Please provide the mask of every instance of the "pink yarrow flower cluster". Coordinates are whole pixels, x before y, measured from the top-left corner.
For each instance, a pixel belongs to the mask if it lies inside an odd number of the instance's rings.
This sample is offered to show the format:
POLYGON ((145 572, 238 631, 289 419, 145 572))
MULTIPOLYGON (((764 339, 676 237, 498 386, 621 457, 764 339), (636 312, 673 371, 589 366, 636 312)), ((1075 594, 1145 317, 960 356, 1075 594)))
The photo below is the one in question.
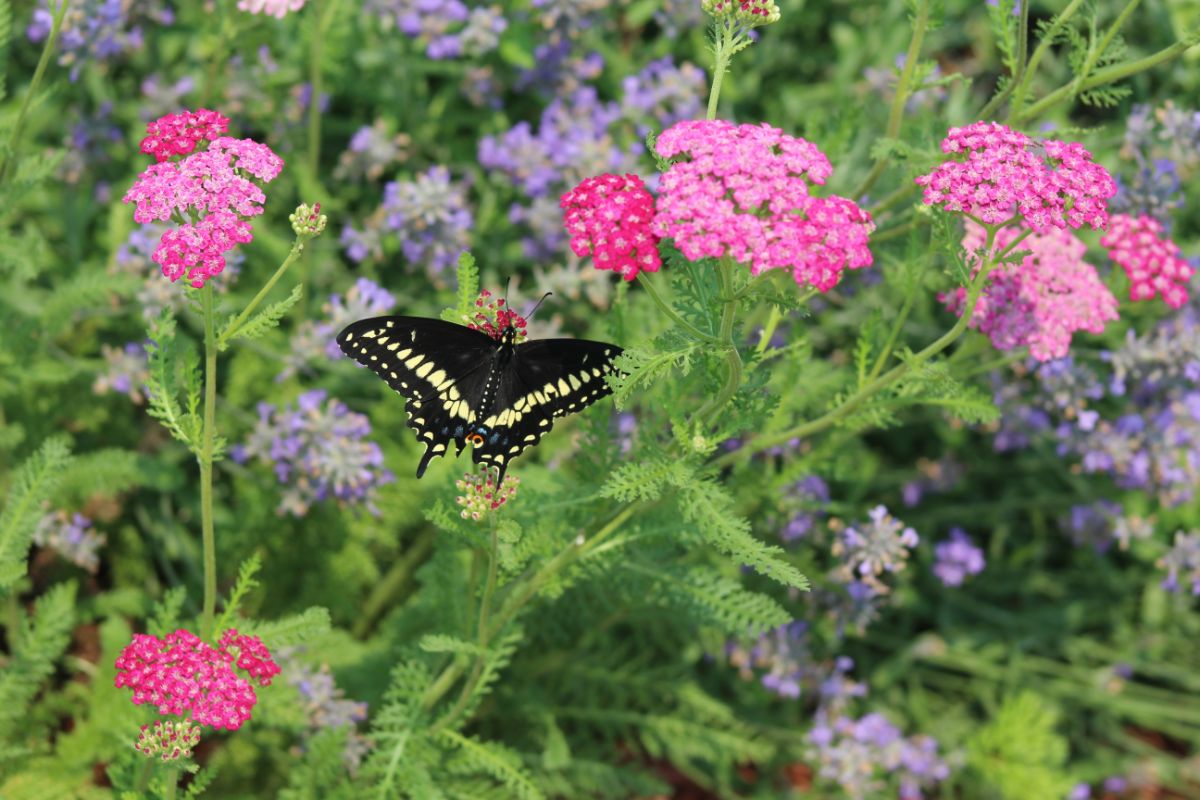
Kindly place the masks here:
POLYGON ((184 111, 177 114, 168 114, 152 122, 147 125, 147 135, 142 141, 140 147, 142 153, 154 156, 158 162, 166 161, 177 155, 185 155, 192 152, 201 140, 214 140, 228 130, 229 119, 214 111, 202 108, 195 111, 184 111))
POLYGON ((304 7, 306 0, 239 0, 237 6, 239 10, 254 14, 265 14, 281 19, 289 13, 299 11, 304 7))
POLYGON ((937 166, 931 173, 916 178, 916 183, 924 187, 924 203, 963 213, 985 224, 1002 224, 1019 215, 1036 234, 1063 227, 1078 228, 1085 224, 1100 230, 1107 226, 1107 200, 1116 194, 1116 183, 1105 168, 1093 162, 1090 153, 1078 143, 1035 139, 998 123, 980 122, 951 129, 942 143, 942 151, 956 157, 937 166))
POLYGON ((690 260, 725 257, 750 265, 753 274, 776 268, 790 270, 797 283, 827 291, 839 282, 843 270, 868 266, 873 262, 867 239, 874 227, 869 214, 844 197, 813 197, 809 186, 824 184, 832 171, 829 160, 814 144, 785 134, 770 125, 737 125, 721 120, 695 121, 678 122, 657 138, 656 151, 662 158, 677 159, 661 178, 653 229, 656 235, 673 238, 677 248, 690 260))
POLYGON ((586 179, 561 197, 560 206, 563 210, 565 227, 571 236, 570 247, 580 258, 592 254, 596 268, 615 271, 627 280, 633 280, 641 271, 655 272, 662 266, 658 250, 659 237, 650 229, 655 214, 654 199, 639 176, 632 174, 623 175, 604 174, 586 179))
MULTIPOLYGON (((1094 267, 1082 260, 1087 247, 1069 231, 1053 228, 1043 233, 1033 233, 1019 243, 1018 248, 1030 251, 1019 264, 1002 264, 992 275, 975 306, 969 326, 988 335, 996 349, 1007 350, 1027 345, 1033 358, 1044 361, 1067 355, 1073 333, 1079 330, 1101 334, 1106 323, 1118 318, 1116 299, 1101 280, 1094 267)), ((985 245, 986 234, 981 226, 969 222, 962 247, 972 253, 985 245)), ((955 292, 939 296, 949 309, 960 316, 964 311, 967 293, 963 287, 955 292)), ((1021 232, 1010 226, 998 231, 994 247, 1003 249, 1012 243, 1021 232)))
POLYGON ((473 315, 464 315, 464 324, 471 329, 480 331, 499 341, 508 327, 513 327, 515 331, 514 343, 520 343, 527 338, 527 319, 507 308, 505 298, 493 298, 491 292, 485 289, 481 291, 475 303, 477 310, 473 315))
MULTIPOLYGON (((172 282, 184 278, 196 289, 225 268, 225 254, 235 246, 252 240, 253 234, 249 219, 262 213, 266 198, 261 186, 277 177, 283 166, 283 160, 266 145, 251 140, 219 136, 210 141, 207 148, 178 160, 162 161, 162 147, 154 151, 159 161, 140 174, 122 200, 135 204, 134 220, 141 223, 175 220, 180 225, 164 233, 151 258, 172 282)), ((149 125, 152 131, 166 119, 183 115, 169 115, 149 125)), ((192 145, 207 137, 205 133, 194 138, 192 145)), ((200 115, 203 111, 184 114, 200 115)))
POLYGON ((133 688, 133 702, 137 704, 150 703, 161 713, 182 716, 188 713, 195 723, 235 731, 250 718, 257 696, 251 682, 234 673, 233 664, 246 671, 262 687, 268 686, 280 669, 258 637, 240 635, 234 630, 227 631, 216 649, 185 629, 180 629, 160 639, 149 634, 135 634, 132 641, 117 658, 115 686, 133 688))
POLYGON ((1159 294, 1170 308, 1180 308, 1188 299, 1187 283, 1195 273, 1195 268, 1181 257, 1179 247, 1170 239, 1164 236, 1164 228, 1158 220, 1146 215, 1136 217, 1121 214, 1113 216, 1109 230, 1101 239, 1101 244, 1108 249, 1109 256, 1124 269, 1131 283, 1130 298, 1135 301, 1150 300, 1159 294))

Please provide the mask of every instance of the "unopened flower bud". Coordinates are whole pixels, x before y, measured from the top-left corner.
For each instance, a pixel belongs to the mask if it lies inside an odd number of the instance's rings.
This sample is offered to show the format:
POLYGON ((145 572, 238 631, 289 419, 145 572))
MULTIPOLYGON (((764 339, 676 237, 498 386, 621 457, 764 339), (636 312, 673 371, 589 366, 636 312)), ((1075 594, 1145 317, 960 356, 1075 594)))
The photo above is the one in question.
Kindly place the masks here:
POLYGON ((311 238, 321 234, 325 229, 327 222, 327 217, 320 213, 320 204, 318 203, 310 207, 306 204, 302 204, 289 216, 289 220, 296 235, 311 238))
POLYGON ((780 11, 774 0, 702 0, 702 7, 704 11, 718 21, 730 21, 739 26, 750 28, 773 23, 780 19, 780 11))

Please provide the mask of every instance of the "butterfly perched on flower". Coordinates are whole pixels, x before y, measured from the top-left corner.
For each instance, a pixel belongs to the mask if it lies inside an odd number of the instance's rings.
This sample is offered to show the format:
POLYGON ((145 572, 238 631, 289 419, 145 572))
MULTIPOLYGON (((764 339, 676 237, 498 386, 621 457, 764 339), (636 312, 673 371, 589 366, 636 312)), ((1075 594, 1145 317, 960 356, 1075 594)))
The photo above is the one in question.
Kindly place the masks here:
POLYGON ((581 410, 612 391, 604 377, 616 371, 612 360, 623 351, 614 344, 578 339, 546 339, 525 341, 525 318, 503 308, 503 299, 484 305, 489 294, 485 291, 476 305, 482 309, 466 326, 437 319, 403 316, 385 316, 356 321, 338 334, 336 342, 344 353, 370 369, 406 399, 408 422, 426 448, 416 473, 421 478, 433 456, 443 455, 452 442, 458 454, 471 443, 474 463, 498 468, 500 484, 510 462, 551 430, 555 419, 581 410))

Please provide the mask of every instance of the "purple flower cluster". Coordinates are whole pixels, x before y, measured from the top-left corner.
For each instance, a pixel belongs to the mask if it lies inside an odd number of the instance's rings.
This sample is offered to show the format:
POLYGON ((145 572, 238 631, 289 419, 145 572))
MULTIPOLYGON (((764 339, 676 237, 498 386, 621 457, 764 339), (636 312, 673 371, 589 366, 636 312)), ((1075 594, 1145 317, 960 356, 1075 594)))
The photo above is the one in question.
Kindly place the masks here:
POLYGON ((960 587, 967 577, 980 573, 985 568, 985 560, 983 552, 961 528, 955 527, 950 530, 950 538, 939 543, 935 547, 936 560, 932 570, 938 579, 948 587, 960 587))
POLYGON ((624 77, 622 85, 621 109, 625 117, 634 122, 639 137, 644 138, 653 129, 664 129, 679 121, 703 117, 703 100, 707 79, 703 70, 687 61, 677 67, 670 56, 648 63, 640 72, 624 77))
POLYGON ((500 35, 508 26, 499 6, 482 6, 471 8, 459 0, 366 0, 364 11, 380 18, 386 26, 394 26, 407 36, 422 44, 426 56, 435 60, 483 56, 498 47, 500 35))
POLYGON ((104 364, 103 370, 98 373, 93 384, 93 392, 98 395, 104 395, 111 391, 128 396, 133 403, 140 405, 144 399, 143 391, 149 379, 148 358, 144 345, 139 342, 132 342, 119 349, 105 344, 101 344, 101 353, 104 364))
POLYGON ((816 475, 808 475, 788 487, 780 505, 787 517, 779 533, 781 539, 785 542, 792 542, 811 533, 816 524, 825 516, 830 497, 830 490, 825 481, 816 475))
POLYGON ((1187 583, 1192 595, 1200 595, 1200 531, 1183 532, 1178 530, 1175 535, 1173 546, 1159 562, 1159 566, 1165 570, 1167 574, 1162 583, 1163 588, 1172 591, 1179 591, 1181 582, 1187 583))
POLYGON ((365 230, 361 231, 347 225, 341 236, 341 242, 350 258, 358 262, 381 253, 383 236, 394 235, 399 239, 401 251, 410 264, 423 266, 432 279, 438 280, 453 269, 460 254, 470 246, 470 233, 475 219, 466 201, 466 185, 452 181, 448 170, 442 166, 434 166, 411 181, 393 181, 385 185, 382 206, 366 221, 365 230))
POLYGON ((949 776, 949 768, 939 756, 937 741, 927 736, 903 737, 901 731, 880 713, 870 713, 858 718, 840 714, 830 714, 825 708, 817 711, 817 722, 807 736, 810 744, 809 757, 816 763, 818 779, 837 785, 852 800, 889 796, 888 787, 897 786, 900 800, 918 800, 926 796, 924 792, 949 776))
POLYGON ((393 295, 367 278, 359 278, 344 297, 334 293, 323 306, 324 319, 317 321, 306 321, 298 326, 291 340, 289 353, 285 358, 285 369, 277 376, 277 380, 284 380, 298 373, 310 370, 313 365, 324 361, 344 358, 335 340, 336 333, 351 323, 366 318, 387 314, 394 306, 396 301, 393 295))
POLYGON ((868 523, 845 528, 833 544, 832 553, 842 562, 835 574, 847 583, 860 582, 877 594, 886 594, 890 589, 879 578, 886 573, 894 573, 904 569, 912 549, 918 544, 919 538, 915 530, 892 517, 885 506, 880 505, 870 511, 868 523))
POLYGON ((407 160, 411 139, 407 134, 389 134, 385 120, 379 118, 373 125, 360 127, 351 138, 347 150, 342 153, 334 175, 341 180, 378 180, 388 168, 407 160))
POLYGON ((36 545, 53 549, 66 559, 90 572, 95 573, 99 566, 99 548, 104 545, 106 538, 93 530, 91 520, 79 513, 70 514, 60 510, 45 515, 38 522, 33 533, 32 540, 36 545))
POLYGON ((1112 204, 1113 211, 1134 216, 1147 215, 1154 217, 1170 229, 1170 214, 1182 206, 1184 201, 1181 185, 1200 164, 1200 111, 1180 109, 1169 101, 1160 108, 1154 109, 1147 105, 1135 105, 1127 120, 1122 155, 1133 161, 1132 175, 1118 179, 1118 194, 1112 204))
MULTIPOLYGON (((105 100, 92 114, 84 114, 77 110, 70 116, 77 120, 69 129, 64 142, 63 157, 58 170, 64 181, 71 184, 79 184, 88 172, 110 160, 109 148, 123 139, 123 130, 112 122, 113 103, 105 100)), ((106 201, 107 184, 98 184, 97 189, 98 199, 106 201)))
POLYGON ((343 754, 343 761, 352 773, 357 769, 369 748, 368 740, 357 730, 357 725, 367 718, 367 703, 346 699, 343 690, 337 686, 328 665, 323 664, 317 669, 296 659, 292 652, 285 651, 278 654, 283 666, 283 676, 287 683, 298 691, 303 705, 307 723, 306 739, 325 729, 348 727, 346 748, 343 754))
POLYGON ((811 661, 807 639, 808 625, 803 622, 792 622, 763 633, 749 645, 734 640, 726 644, 726 656, 729 663, 738 670, 743 679, 750 680, 757 676, 764 688, 784 698, 795 699, 801 696, 801 681, 806 678, 811 681, 816 671, 811 661))
POLYGON ((962 477, 965 469, 963 465, 951 457, 945 457, 936 461, 922 458, 917 461, 918 476, 904 484, 902 488, 902 499, 905 506, 910 508, 918 505, 926 494, 934 494, 946 492, 954 488, 962 477))
POLYGON ((1106 499, 1101 499, 1091 503, 1073 505, 1066 516, 1060 522, 1060 528, 1072 541, 1076 547, 1089 546, 1099 553, 1103 553, 1110 547, 1115 536, 1116 527, 1122 518, 1123 508, 1120 504, 1106 499))
MULTIPOLYGON (((77 81, 83 67, 88 61, 103 62, 141 48, 143 43, 142 25, 148 24, 154 27, 170 26, 174 20, 174 12, 160 0, 132 3, 121 0, 77 0, 69 4, 59 35, 59 66, 70 67, 70 81, 77 81)), ((47 0, 41 0, 25 33, 31 42, 42 42, 50 35, 53 19, 47 0)))
POLYGON ((351 411, 338 399, 328 398, 324 389, 302 393, 295 406, 279 408, 267 403, 258 404, 259 420, 246 442, 231 449, 231 456, 238 464, 253 459, 272 465, 279 482, 286 487, 277 511, 303 517, 313 503, 335 500, 342 504, 362 505, 377 514, 373 502, 377 486, 394 480, 394 475, 383 466, 383 455, 379 445, 365 438, 372 432, 367 416, 351 411))

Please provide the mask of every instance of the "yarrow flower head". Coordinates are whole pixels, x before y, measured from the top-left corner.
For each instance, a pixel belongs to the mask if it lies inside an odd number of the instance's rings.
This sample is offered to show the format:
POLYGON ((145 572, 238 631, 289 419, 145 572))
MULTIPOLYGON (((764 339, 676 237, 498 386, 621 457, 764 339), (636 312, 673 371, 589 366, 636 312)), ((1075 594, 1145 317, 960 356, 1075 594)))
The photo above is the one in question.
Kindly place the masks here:
POLYGON ((151 725, 142 725, 134 749, 148 757, 157 757, 164 762, 190 758, 201 737, 201 727, 192 723, 167 720, 157 720, 151 725))
POLYGON ((506 300, 502 298, 493 298, 492 293, 486 289, 481 291, 475 303, 477 311, 473 314, 464 314, 463 323, 471 329, 481 331, 497 341, 502 339, 505 331, 511 326, 515 333, 514 343, 519 343, 527 339, 527 319, 506 307, 506 300))
POLYGON ((152 135, 157 124, 163 135, 142 146, 144 151, 154 154, 158 162, 140 174, 122 200, 135 204, 134 218, 138 223, 191 219, 164 233, 152 257, 172 282, 184 278, 197 289, 226 267, 226 253, 240 243, 249 242, 254 236, 248 219, 261 214, 266 197, 260 185, 271 181, 282 171, 283 161, 266 145, 250 140, 219 136, 210 141, 206 151, 192 152, 197 143, 227 125, 227 120, 216 113, 204 110, 165 117, 150 125, 152 135), (163 160, 182 153, 191 153, 178 161, 163 160))
POLYGON ((873 260, 866 241, 874 226, 869 215, 850 200, 835 196, 818 198, 810 194, 810 184, 823 185, 832 171, 828 160, 815 145, 767 125, 736 125, 719 119, 679 122, 660 135, 654 148, 660 157, 678 160, 662 175, 653 230, 657 235, 674 239, 675 244, 689 260, 724 257, 749 265, 754 275, 773 268, 789 269, 797 283, 827 291, 839 282, 843 270, 869 266, 873 260))
POLYGON ((1106 247, 1112 260, 1123 268, 1131 283, 1130 299, 1136 301, 1149 300, 1160 295, 1165 303, 1172 308, 1179 308, 1187 302, 1188 296, 1187 284, 1195 273, 1195 268, 1181 257, 1179 248, 1171 239, 1166 237, 1163 225, 1156 219, 1147 215, 1135 217, 1123 214, 1113 215, 1109 230, 1101 239, 1101 244, 1106 247))
POLYGON ((613 270, 627 280, 633 280, 641 271, 655 272, 662 266, 658 250, 658 238, 650 227, 654 217, 654 199, 638 176, 630 173, 623 176, 606 174, 586 179, 562 196, 560 203, 564 216, 564 224, 571 236, 570 245, 573 252, 581 258, 591 254, 598 269, 613 270))
POLYGON ((458 505, 462 506, 461 518, 480 521, 489 514, 498 510, 515 496, 520 483, 520 478, 513 475, 506 475, 503 485, 497 486, 489 468, 482 473, 476 472, 465 473, 463 478, 455 482, 456 488, 463 493, 456 498, 458 505))
POLYGON ((259 419, 247 442, 231 448, 231 457, 240 464, 253 458, 272 465, 280 483, 287 486, 277 511, 303 517, 313 503, 335 500, 341 503, 364 504, 368 510, 377 513, 373 503, 376 487, 394 480, 394 475, 383 466, 383 453, 376 443, 365 438, 372 432, 367 416, 350 411, 340 400, 327 397, 325 390, 313 390, 300 395, 295 406, 279 408, 266 403, 258 405, 259 419))
POLYGON ((60 510, 45 515, 38 522, 32 535, 33 542, 39 546, 53 549, 66 559, 90 572, 95 573, 99 566, 99 549, 106 543, 106 537, 95 531, 89 518, 79 513, 70 513, 60 510))
POLYGON ((188 714, 193 722, 221 729, 236 730, 251 718, 251 711, 258 700, 251 682, 234 673, 233 664, 236 657, 240 668, 246 652, 254 654, 245 662, 253 667, 251 674, 259 686, 267 686, 278 669, 257 637, 224 636, 216 649, 188 631, 180 629, 160 639, 149 634, 135 634, 132 641, 117 658, 115 686, 132 688, 134 704, 147 703, 156 706, 159 713, 180 716, 188 714), (241 651, 241 657, 229 651, 231 645, 241 651))
POLYGON ((327 223, 327 216, 320 213, 320 203, 312 205, 302 204, 288 217, 294 232, 298 237, 311 238, 318 236, 325 230, 327 223))
MULTIPOLYGON (((988 335, 996 349, 1007 350, 1027 345, 1033 358, 1044 361, 1067 355, 1074 331, 1103 332, 1106 322, 1118 319, 1117 302, 1092 266, 1082 261, 1087 247, 1069 231, 1051 228, 1041 234, 1032 233, 1016 246, 1030 251, 1019 264, 1004 263, 994 272, 973 310, 970 326, 988 335)), ((986 234, 980 226, 968 223, 963 249, 972 254, 985 244, 986 234)), ((964 313, 968 291, 961 287, 954 292, 939 296, 949 309, 960 316, 964 313)), ((1015 241, 1022 232, 1012 226, 997 231, 995 246, 1001 250, 1015 241)))
POLYGON ((890 590, 878 578, 887 572, 897 572, 904 569, 911 550, 918 544, 919 538, 917 532, 891 516, 885 506, 879 505, 869 512, 870 521, 864 525, 846 527, 833 545, 833 554, 842 559, 843 564, 839 571, 839 576, 848 581, 858 578, 874 592, 882 594, 890 590))
POLYGON ((255 636, 241 634, 235 629, 228 629, 222 636, 219 642, 220 649, 235 656, 237 667, 245 671, 262 686, 268 686, 274 677, 280 673, 281 669, 273 659, 269 651, 259 638, 255 636))
POLYGON ((916 178, 916 183, 924 187, 924 203, 942 207, 947 211, 968 214, 987 224, 1003 224, 1019 215, 1033 231, 1044 234, 1055 228, 1090 226, 1099 230, 1107 226, 1107 200, 1117 193, 1116 183, 1105 168, 1093 162, 1090 152, 1077 143, 1035 139, 998 123, 978 122, 968 126, 952 128, 942 143, 942 151, 954 157, 938 165, 931 173, 916 178))
POLYGON ((238 0, 237 8, 242 11, 253 14, 264 14, 272 16, 278 19, 282 19, 289 13, 301 10, 305 4, 306 0, 238 0))
POLYGON ((702 0, 701 6, 704 11, 718 21, 728 21, 745 28, 756 27, 776 22, 780 19, 780 11, 774 0, 702 0))
POLYGON ((147 135, 140 144, 141 153, 153 155, 158 162, 168 161, 175 156, 191 154, 200 141, 217 139, 228 130, 229 119, 214 111, 202 108, 197 110, 168 114, 147 124, 147 135))
POLYGON ((933 567, 933 572, 944 585, 954 587, 961 586, 967 576, 978 574, 984 569, 985 563, 983 551, 977 547, 963 529, 955 527, 950 532, 950 538, 937 544, 935 548, 936 561, 933 567))

